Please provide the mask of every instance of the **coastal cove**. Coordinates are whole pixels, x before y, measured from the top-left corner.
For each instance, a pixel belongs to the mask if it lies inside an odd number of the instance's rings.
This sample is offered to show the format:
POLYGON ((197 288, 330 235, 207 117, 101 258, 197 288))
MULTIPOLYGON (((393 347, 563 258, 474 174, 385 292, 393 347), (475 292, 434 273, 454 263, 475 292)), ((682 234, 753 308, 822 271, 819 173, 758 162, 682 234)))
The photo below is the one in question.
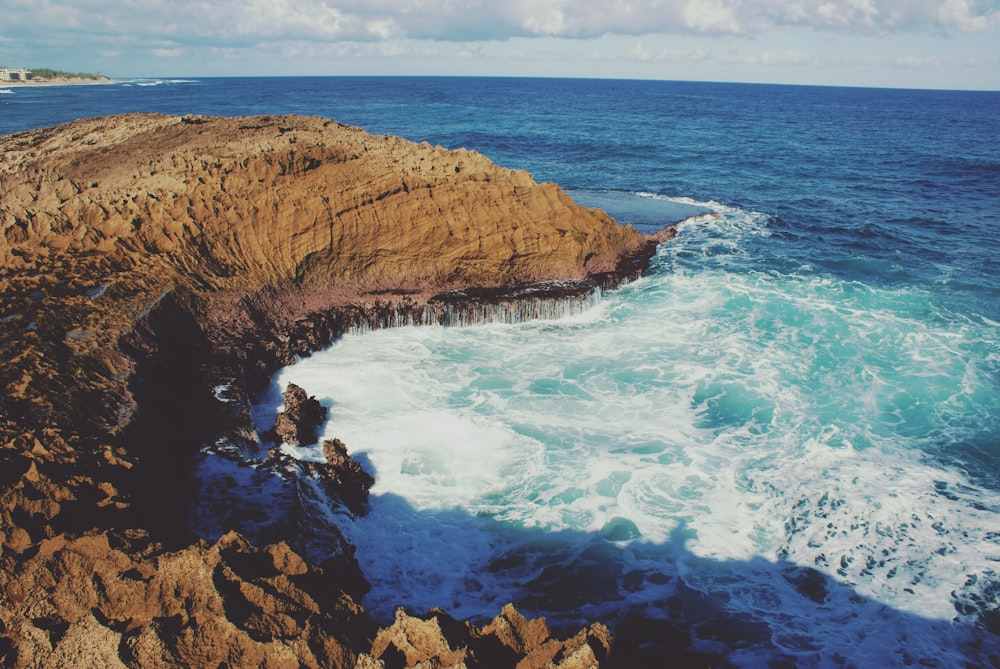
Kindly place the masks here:
POLYGON ((230 664, 293 657, 306 666, 359 666, 393 646, 409 666, 424 651, 443 661, 528 657, 573 666, 913 666, 988 666, 1000 660, 997 560, 1000 556, 1000 285, 995 275, 998 94, 605 81, 355 78, 177 80, 150 85, 21 89, 0 97, 5 151, 4 416, 5 525, 0 654, 11 665, 37 653, 67 653, 84 639, 101 639, 117 662, 218 663, 194 638, 210 619, 230 664), (293 382, 326 408, 317 446, 261 444, 293 382), (375 481, 363 513, 340 503, 326 440, 339 440, 375 481), (57 593, 32 576, 81 566, 104 585, 69 579, 80 611, 53 608, 57 593), (163 112, 177 116, 96 119, 58 130, 47 125, 113 112, 163 112), (434 651, 403 648, 427 624, 443 639, 434 651), (337 182, 336 171, 368 162, 368 175, 337 182), (176 602, 139 592, 180 583, 176 602), (120 603, 125 592, 153 607, 140 611, 120 603), (30 605, 48 611, 45 618, 18 618, 30 605), (645 236, 677 222, 675 238, 645 236), (493 642, 514 628, 521 643, 493 642))
MULTIPOLYGON (((3 658, 6 664, 102 662, 113 656, 129 665, 282 665, 290 655, 306 666, 380 666, 382 655, 399 653, 411 626, 437 628, 415 653, 446 658, 486 652, 537 667, 564 655, 568 666, 589 665, 608 655, 608 630, 597 623, 562 641, 551 636, 543 621, 530 622, 506 606, 491 627, 471 628, 449 619, 443 637, 437 619, 397 619, 397 625, 380 631, 357 603, 368 587, 337 524, 308 519, 304 491, 319 479, 321 510, 345 503, 352 514, 363 513, 369 480, 338 441, 326 443, 326 465, 303 464, 266 448, 249 419, 247 400, 278 366, 328 344, 349 329, 386 326, 394 322, 448 322, 479 306, 577 301, 639 275, 668 231, 650 237, 618 224, 599 211, 580 208, 553 184, 536 184, 526 172, 500 168, 479 154, 376 136, 329 120, 289 116, 224 118, 133 114, 94 118, 4 138, 3 291, 4 470, 12 480, 4 495, 3 658), (191 477, 192 459, 203 449, 293 490, 287 518, 274 506, 266 510, 277 534, 256 534, 243 515, 206 543, 192 544, 191 499, 204 496, 191 477), (525 628, 514 641, 501 630, 525 628), (52 611, 45 618, 28 616, 39 608, 52 611)), ((224 482, 230 496, 244 492, 224 482)))

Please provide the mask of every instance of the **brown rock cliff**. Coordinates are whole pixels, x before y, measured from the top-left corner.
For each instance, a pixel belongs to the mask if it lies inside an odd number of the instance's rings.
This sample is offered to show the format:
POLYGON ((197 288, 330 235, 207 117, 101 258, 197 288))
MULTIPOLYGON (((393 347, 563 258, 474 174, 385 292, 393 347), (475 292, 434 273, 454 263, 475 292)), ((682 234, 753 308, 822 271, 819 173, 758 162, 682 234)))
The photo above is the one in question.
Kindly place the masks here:
MULTIPOLYGON (((549 279, 591 279, 610 284, 639 270, 655 243, 595 210, 580 209, 554 184, 537 185, 527 173, 500 168, 481 155, 376 136, 323 119, 292 117, 215 118, 131 115, 92 119, 0 138, 0 657, 6 666, 59 666, 70 659, 79 666, 353 666, 361 652, 374 664, 375 628, 357 603, 366 586, 349 550, 328 564, 312 565, 282 542, 259 549, 236 534, 196 544, 188 529, 192 458, 205 444, 255 443, 244 402, 276 367, 323 345, 354 323, 391 323, 402 314, 420 322, 427 300, 441 291, 472 286, 497 290, 549 279), (224 384, 239 401, 226 403, 216 390, 224 384)), ((586 658, 604 652, 593 634, 548 656, 586 658)), ((542 639, 516 657, 538 652, 542 639)))
POLYGON ((114 260, 152 257, 204 290, 236 289, 286 283, 323 289, 338 285, 364 291, 422 287, 434 291, 466 285, 505 285, 558 278, 577 278, 614 269, 623 256, 636 253, 645 241, 639 234, 617 225, 601 211, 579 209, 555 184, 536 185, 529 174, 500 168, 478 153, 434 148, 317 119, 281 117, 219 119, 141 115, 95 119, 5 138, 0 182, 4 195, 0 263, 10 269, 29 269, 64 254, 104 254, 114 260))

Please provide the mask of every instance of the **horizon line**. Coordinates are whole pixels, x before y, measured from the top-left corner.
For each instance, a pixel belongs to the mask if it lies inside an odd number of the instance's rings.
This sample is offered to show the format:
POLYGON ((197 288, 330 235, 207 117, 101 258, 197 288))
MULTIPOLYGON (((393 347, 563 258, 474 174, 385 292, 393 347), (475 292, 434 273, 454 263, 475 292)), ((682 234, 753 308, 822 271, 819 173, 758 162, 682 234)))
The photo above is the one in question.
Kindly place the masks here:
POLYGON ((115 81, 180 79, 252 79, 345 78, 450 79, 534 79, 600 81, 627 81, 661 83, 714 84, 757 86, 775 86, 878 90, 945 92, 1000 93, 1000 88, 960 88, 932 87, 924 88, 909 86, 821 83, 780 82, 768 81, 742 81, 656 78, 623 76, 619 77, 600 77, 581 75, 544 75, 464 74, 365 74, 349 73, 327 74, 215 74, 193 75, 142 75, 118 77, 97 72, 100 75, 115 81))

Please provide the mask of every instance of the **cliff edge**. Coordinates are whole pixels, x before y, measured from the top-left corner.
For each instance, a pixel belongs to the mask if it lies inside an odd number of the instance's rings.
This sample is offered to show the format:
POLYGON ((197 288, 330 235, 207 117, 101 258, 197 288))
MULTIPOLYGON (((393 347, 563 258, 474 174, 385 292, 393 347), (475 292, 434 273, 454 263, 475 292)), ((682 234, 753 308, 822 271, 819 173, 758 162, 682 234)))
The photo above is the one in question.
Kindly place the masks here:
MULTIPOLYGON (((609 286, 642 270, 656 243, 602 213, 576 206, 555 184, 536 184, 526 172, 503 169, 475 152, 419 145, 314 117, 219 118, 124 114, 0 137, 0 662, 9 666, 57 666, 71 658, 78 666, 412 666, 431 657, 464 657, 474 667, 475 647, 502 647, 512 665, 540 649, 552 666, 571 656, 584 665, 608 653, 607 631, 597 626, 564 643, 519 618, 514 626, 534 629, 531 643, 496 641, 504 635, 455 623, 439 612, 421 621, 403 616, 381 633, 358 604, 367 586, 347 545, 325 562, 314 562, 297 537, 224 535, 207 543, 191 535, 192 459, 207 446, 252 457, 260 445, 247 416, 246 402, 276 368, 325 345, 353 324, 427 322, 439 293, 473 287, 497 294, 538 282, 566 279, 609 286), (427 625, 444 631, 445 656, 401 647, 427 625)), ((505 609, 493 625, 509 630, 518 614, 505 609)))

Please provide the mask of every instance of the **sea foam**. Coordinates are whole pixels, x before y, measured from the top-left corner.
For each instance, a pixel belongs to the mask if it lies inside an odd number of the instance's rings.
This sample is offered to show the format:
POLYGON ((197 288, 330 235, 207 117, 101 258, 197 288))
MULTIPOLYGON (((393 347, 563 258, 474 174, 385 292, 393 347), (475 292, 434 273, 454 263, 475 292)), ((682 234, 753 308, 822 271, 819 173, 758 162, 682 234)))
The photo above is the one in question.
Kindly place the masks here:
POLYGON ((966 639, 952 618, 975 625, 984 608, 995 607, 995 566, 1000 557, 1000 491, 939 455, 971 438, 1000 412, 995 377, 980 353, 997 345, 996 329, 956 318, 917 289, 874 289, 784 261, 763 266, 748 247, 769 234, 768 216, 707 202, 718 215, 681 223, 678 239, 660 248, 650 275, 605 296, 599 307, 576 319, 474 327, 411 327, 351 336, 278 374, 260 412, 272 415, 279 387, 293 381, 332 408, 325 436, 342 438, 375 474, 370 513, 345 528, 373 588, 365 605, 387 621, 398 604, 418 611, 441 605, 457 616, 486 620, 508 599, 560 626, 598 618, 614 622, 631 609, 666 617, 690 591, 700 593, 729 615, 748 616, 769 626, 769 642, 800 659, 850 657, 852 662, 903 665, 906 657, 960 657, 966 639), (825 583, 822 607, 799 580, 825 583))

